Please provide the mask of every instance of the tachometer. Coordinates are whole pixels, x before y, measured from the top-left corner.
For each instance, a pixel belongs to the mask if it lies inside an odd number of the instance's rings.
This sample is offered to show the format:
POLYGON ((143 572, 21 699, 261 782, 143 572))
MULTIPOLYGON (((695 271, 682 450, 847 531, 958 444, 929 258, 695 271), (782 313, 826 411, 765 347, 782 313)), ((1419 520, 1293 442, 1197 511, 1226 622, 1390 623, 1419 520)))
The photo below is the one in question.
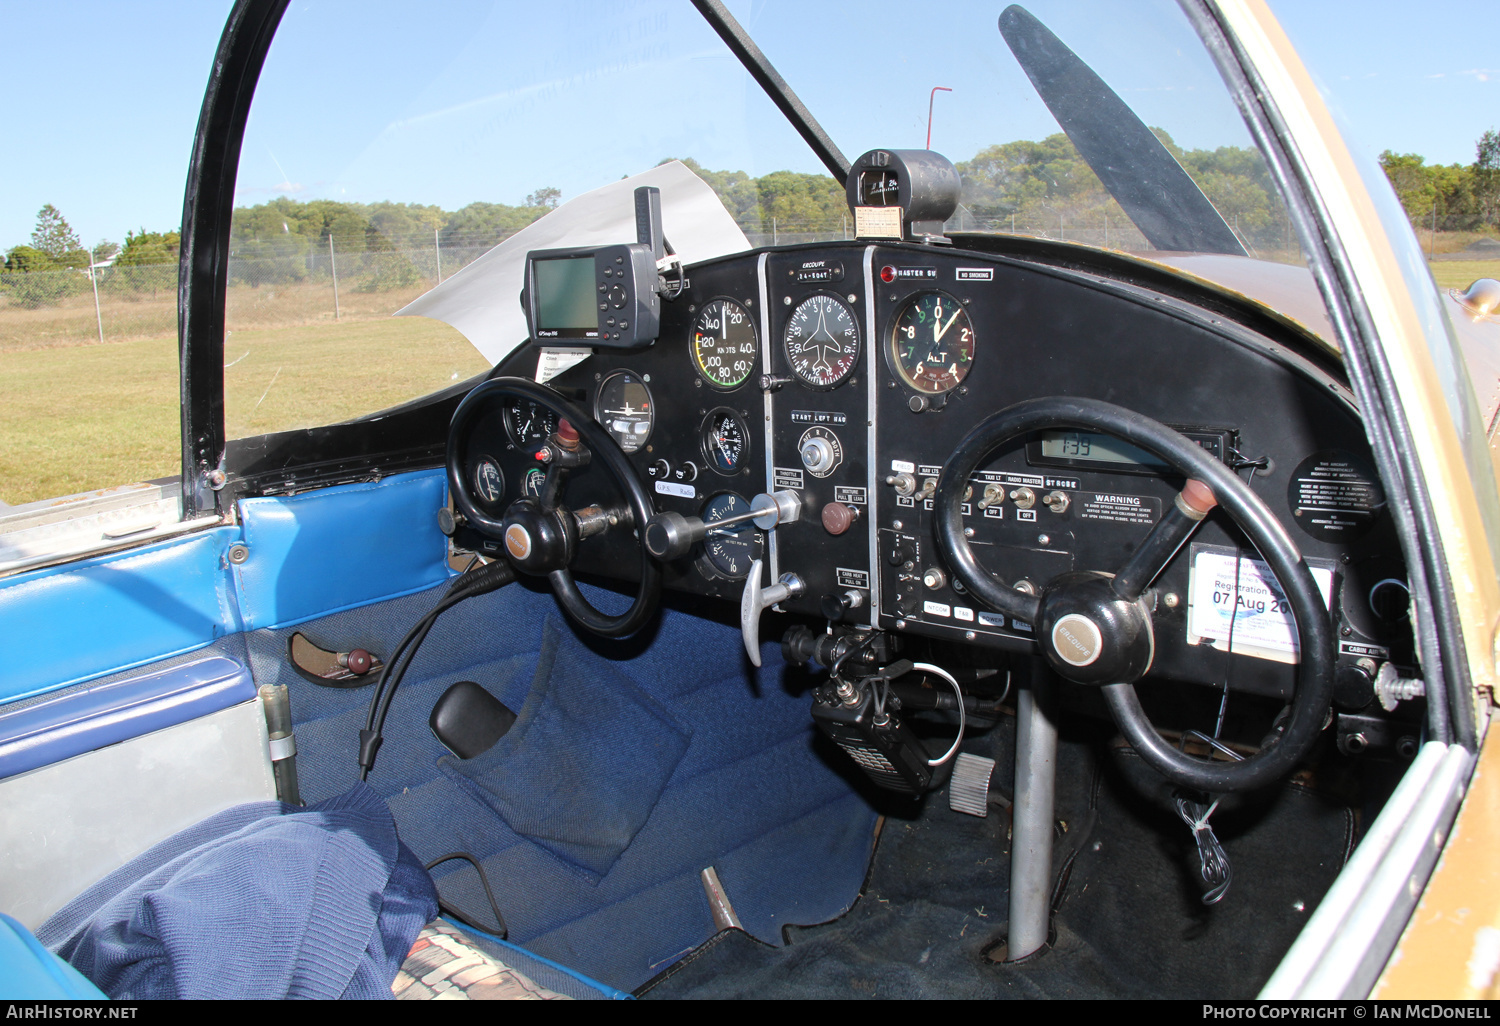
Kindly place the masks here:
POLYGON ((975 346, 975 333, 961 302, 943 292, 927 292, 911 298, 900 308, 892 328, 890 353, 893 367, 906 384, 919 392, 931 395, 943 394, 958 386, 971 369, 975 346))
POLYGON ((595 403, 595 419, 606 428, 625 453, 633 453, 643 447, 650 436, 654 423, 654 400, 642 377, 630 371, 616 371, 604 379, 599 388, 595 403))
POLYGON ((557 415, 532 400, 510 399, 505 402, 503 410, 505 428, 511 440, 518 448, 527 449, 545 441, 557 428, 557 415))
POLYGON ((709 412, 701 427, 700 436, 702 451, 710 467, 721 474, 732 475, 740 469, 748 448, 749 431, 741 417, 735 412, 727 408, 721 407, 709 412))
POLYGON ((709 532, 703 541, 705 569, 711 574, 734 580, 742 579, 747 575, 752 561, 760 557, 763 544, 762 534, 748 521, 715 531, 712 525, 719 521, 749 512, 750 504, 738 494, 722 493, 711 498, 700 511, 700 517, 709 527, 709 532))
POLYGON ((787 323, 784 340, 786 356, 795 374, 802 380, 815 388, 830 389, 844 381, 854 369, 859 352, 860 338, 854 314, 844 302, 832 296, 819 294, 810 297, 798 305, 787 323))
POLYGON ((757 338, 751 315, 738 302, 720 297, 705 303, 694 321, 691 340, 694 365, 702 377, 714 388, 727 390, 739 387, 751 374, 756 364, 757 338))

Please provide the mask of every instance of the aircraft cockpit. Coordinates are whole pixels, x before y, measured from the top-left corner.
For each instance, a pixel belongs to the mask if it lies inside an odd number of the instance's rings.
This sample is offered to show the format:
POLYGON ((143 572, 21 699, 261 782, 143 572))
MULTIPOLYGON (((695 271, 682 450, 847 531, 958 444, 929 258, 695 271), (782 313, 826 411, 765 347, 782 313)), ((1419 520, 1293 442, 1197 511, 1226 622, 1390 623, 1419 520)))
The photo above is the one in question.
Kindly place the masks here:
MULTIPOLYGON (((416 86, 394 99, 392 69, 359 69, 369 109, 331 127, 305 110, 311 55, 337 14, 241 0, 227 29, 201 127, 183 239, 184 510, 219 538, 202 565, 235 618, 201 642, 266 692, 272 793, 293 804, 373 792, 432 877, 444 915, 555 991, 666 997, 1218 996, 1368 994, 1407 921, 1393 898, 1358 953, 1333 942, 1368 913, 1340 871, 1386 855, 1423 790, 1468 772, 1477 740, 1463 654, 1451 567, 1432 552, 1441 519, 1404 464, 1422 444, 1387 418, 1399 375, 1375 358, 1347 277, 1364 251, 1322 229, 1342 215, 1270 94, 1261 14, 1214 3, 1154 4, 1121 18, 1060 3, 939 5, 908 38, 911 9, 725 5, 475 9, 469 40, 405 22, 416 86), (340 356, 326 360, 284 303, 327 275, 340 356), (473 202, 438 228, 439 216, 499 182, 525 205, 473 202)), ((1483 372, 1494 325, 1472 317, 1442 333, 1459 380, 1483 372)), ((82 942, 52 921, 72 884, 46 877, 57 894, 26 923, 66 955, 82 942)), ((1483 428, 1455 457, 1496 505, 1483 428)), ((1464 386, 1453 423, 1494 424, 1495 402, 1464 386)), ((1457 298, 1413 298, 1411 324, 1453 317, 1457 298)), ((362 12, 351 42, 391 41, 392 25, 362 12)))

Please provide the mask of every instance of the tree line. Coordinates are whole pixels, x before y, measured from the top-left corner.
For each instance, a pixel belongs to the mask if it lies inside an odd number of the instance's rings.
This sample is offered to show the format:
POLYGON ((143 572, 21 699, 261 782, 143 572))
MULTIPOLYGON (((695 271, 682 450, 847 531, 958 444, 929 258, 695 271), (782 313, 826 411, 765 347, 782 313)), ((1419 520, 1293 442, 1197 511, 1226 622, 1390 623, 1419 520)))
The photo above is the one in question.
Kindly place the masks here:
MULTIPOLYGON (((386 202, 367 204, 282 197, 233 210, 231 257, 256 263, 256 276, 244 283, 293 282, 329 273, 337 259, 338 274, 358 278, 357 288, 375 290, 416 285, 425 279, 409 256, 429 238, 438 261, 447 250, 455 270, 465 249, 475 255, 525 227, 559 205, 560 190, 544 186, 514 205, 478 201, 452 212, 433 205, 386 202)), ((989 146, 956 165, 962 177, 966 227, 1066 234, 1071 229, 1130 231, 1128 219, 1063 133, 1035 141, 1023 140, 989 146)), ((1428 165, 1420 155, 1382 152, 1380 162, 1415 227, 1446 231, 1500 229, 1500 135, 1490 129, 1479 138, 1473 165, 1428 165)), ((1152 130, 1168 151, 1187 170, 1251 252, 1294 249, 1294 234, 1265 162, 1255 148, 1182 149, 1160 128, 1152 130)), ((706 169, 690 157, 682 162, 710 186, 742 229, 759 232, 836 230, 848 218, 843 184, 826 175, 779 171, 753 178, 743 171, 706 169)), ((25 275, 47 271, 77 271, 108 262, 117 267, 156 268, 161 275, 174 276, 180 242, 178 231, 128 233, 122 246, 106 240, 87 250, 59 211, 49 204, 40 210, 30 242, 9 249, 0 283, 16 295, 25 275)), ((117 288, 163 288, 145 271, 121 278, 117 288)))
POLYGON ((1500 135, 1494 129, 1484 132, 1476 145, 1476 158, 1473 164, 1427 165, 1419 154, 1397 154, 1389 150, 1380 154, 1380 162, 1414 227, 1441 231, 1480 231, 1500 228, 1500 135))

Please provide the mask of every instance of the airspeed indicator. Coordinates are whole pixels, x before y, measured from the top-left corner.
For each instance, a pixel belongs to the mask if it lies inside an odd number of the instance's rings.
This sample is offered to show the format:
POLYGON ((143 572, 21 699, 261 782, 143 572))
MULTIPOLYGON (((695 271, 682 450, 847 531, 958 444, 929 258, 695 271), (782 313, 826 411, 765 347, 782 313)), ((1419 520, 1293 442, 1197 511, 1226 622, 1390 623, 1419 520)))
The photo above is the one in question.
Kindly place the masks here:
POLYGON ((737 388, 747 380, 755 367, 758 344, 752 318, 742 305, 730 299, 720 298, 706 303, 697 315, 692 329, 691 344, 694 366, 709 385, 717 389, 726 390, 737 388))

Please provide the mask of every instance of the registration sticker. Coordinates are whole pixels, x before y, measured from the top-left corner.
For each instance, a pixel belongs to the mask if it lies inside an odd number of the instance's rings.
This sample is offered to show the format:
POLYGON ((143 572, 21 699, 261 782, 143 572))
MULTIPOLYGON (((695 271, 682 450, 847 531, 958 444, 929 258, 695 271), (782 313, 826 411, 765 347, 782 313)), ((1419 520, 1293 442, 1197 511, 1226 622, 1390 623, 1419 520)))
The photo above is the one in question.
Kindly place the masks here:
MULTIPOLYGON (((1297 663, 1299 656, 1295 622, 1288 600, 1265 561, 1240 557, 1232 552, 1195 548, 1190 574, 1187 637, 1188 644, 1208 644, 1227 652, 1232 624, 1234 653, 1285 663, 1297 663)), ((1328 568, 1313 566, 1309 568, 1326 606, 1330 606, 1334 572, 1328 568)))

